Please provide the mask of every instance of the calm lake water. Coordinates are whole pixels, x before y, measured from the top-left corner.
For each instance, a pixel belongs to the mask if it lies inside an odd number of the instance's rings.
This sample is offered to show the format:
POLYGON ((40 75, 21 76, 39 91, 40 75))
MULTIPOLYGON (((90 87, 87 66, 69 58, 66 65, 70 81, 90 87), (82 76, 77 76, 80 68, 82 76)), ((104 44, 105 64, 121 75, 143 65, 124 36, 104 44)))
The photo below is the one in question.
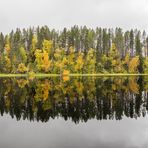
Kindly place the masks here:
POLYGON ((111 77, 107 78, 83 77, 74 78, 64 77, 65 78, 56 77, 54 78, 43 78, 30 80, 23 78, 0 78, 0 111, 1 115, 0 120, 0 147, 5 148, 62 148, 128 148, 143 148, 148 147, 148 118, 147 114, 148 108, 148 77, 111 77))

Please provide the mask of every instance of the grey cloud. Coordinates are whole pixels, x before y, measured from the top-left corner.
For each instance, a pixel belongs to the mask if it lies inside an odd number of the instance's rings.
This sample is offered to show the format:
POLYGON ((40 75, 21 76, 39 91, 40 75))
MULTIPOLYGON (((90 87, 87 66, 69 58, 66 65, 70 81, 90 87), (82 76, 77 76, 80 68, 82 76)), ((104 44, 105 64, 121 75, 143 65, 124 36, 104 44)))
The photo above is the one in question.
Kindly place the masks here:
POLYGON ((18 27, 22 28, 26 28, 30 26, 47 25, 52 28, 61 29, 64 27, 68 27, 72 26, 76 24, 81 26, 82 25, 86 25, 89 27, 95 27, 97 26, 114 28, 115 27, 121 27, 124 29, 136 28, 140 29, 144 29, 148 30, 148 23, 147 19, 148 15, 148 11, 147 7, 148 1, 144 0, 138 1, 140 0, 81 0, 25 0, 12 0, 14 1, 6 0, 0 0, 0 31, 5 32, 9 32, 13 29, 18 27))

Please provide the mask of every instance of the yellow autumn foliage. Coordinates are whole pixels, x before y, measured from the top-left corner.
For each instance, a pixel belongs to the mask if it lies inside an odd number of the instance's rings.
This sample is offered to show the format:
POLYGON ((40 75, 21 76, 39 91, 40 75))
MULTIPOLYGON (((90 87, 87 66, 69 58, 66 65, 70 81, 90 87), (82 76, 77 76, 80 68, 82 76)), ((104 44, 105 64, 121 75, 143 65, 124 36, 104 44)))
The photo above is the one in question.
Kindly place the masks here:
POLYGON ((47 52, 49 55, 51 53, 52 45, 53 45, 53 41, 49 40, 45 40, 44 38, 42 45, 43 43, 43 46, 42 50, 47 52))
POLYGON ((37 64, 37 67, 39 71, 42 70, 46 72, 48 72, 50 70, 51 66, 51 60, 49 60, 49 55, 44 49, 43 51, 38 49, 35 51, 35 54, 36 60, 35 60, 37 64))
POLYGON ((81 71, 84 65, 83 54, 79 53, 78 57, 76 61, 76 63, 74 67, 74 68, 76 72, 76 73, 80 71, 80 69, 81 71))
POLYGON ((29 78, 29 80, 33 80, 35 77, 35 73, 32 71, 31 70, 28 74, 29 78))
POLYGON ((117 62, 116 60, 112 60, 112 66, 116 66, 117 62))
POLYGON ((129 65, 129 71, 130 73, 134 73, 138 71, 137 68, 139 64, 139 56, 137 56, 133 57, 130 61, 128 67, 129 65))
POLYGON ((10 72, 11 68, 11 61, 9 57, 7 56, 5 56, 4 59, 5 64, 4 71, 9 72, 10 72))
POLYGON ((20 63, 18 66, 18 67, 17 71, 21 73, 24 73, 28 71, 28 68, 24 65, 26 64, 20 63))
POLYGON ((10 50, 10 46, 7 42, 7 44, 5 44, 5 49, 7 54, 9 54, 11 49, 10 50))
POLYGON ((124 61, 125 64, 128 64, 130 59, 129 54, 126 54, 124 61))
POLYGON ((66 76, 70 74, 69 70, 63 70, 63 76, 66 76))
POLYGON ((34 35, 33 34, 32 41, 32 45, 31 43, 32 47, 32 52, 34 52, 36 47, 37 41, 37 37, 34 35))
POLYGON ((114 57, 120 54, 119 53, 119 52, 115 44, 116 43, 112 43, 112 45, 110 49, 110 54, 109 52, 110 56, 110 57, 114 57))
POLYGON ((55 59, 59 59, 61 56, 61 51, 58 47, 57 49, 55 49, 54 57, 55 59))
POLYGON ((148 73, 148 58, 147 56, 144 60, 143 67, 144 65, 144 73, 148 73))
POLYGON ((49 56, 47 52, 45 50, 43 53, 43 58, 42 56, 43 60, 43 68, 45 71, 46 73, 48 71, 51 65, 51 61, 49 60, 49 56))

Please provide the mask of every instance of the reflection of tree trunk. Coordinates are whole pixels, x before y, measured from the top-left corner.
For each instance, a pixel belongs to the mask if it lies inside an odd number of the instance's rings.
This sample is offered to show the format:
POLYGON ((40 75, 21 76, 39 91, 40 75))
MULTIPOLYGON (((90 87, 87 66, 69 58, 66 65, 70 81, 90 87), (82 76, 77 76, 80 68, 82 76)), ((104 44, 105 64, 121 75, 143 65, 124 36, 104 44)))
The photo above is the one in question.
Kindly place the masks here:
POLYGON ((146 90, 146 110, 148 110, 148 92, 146 90))

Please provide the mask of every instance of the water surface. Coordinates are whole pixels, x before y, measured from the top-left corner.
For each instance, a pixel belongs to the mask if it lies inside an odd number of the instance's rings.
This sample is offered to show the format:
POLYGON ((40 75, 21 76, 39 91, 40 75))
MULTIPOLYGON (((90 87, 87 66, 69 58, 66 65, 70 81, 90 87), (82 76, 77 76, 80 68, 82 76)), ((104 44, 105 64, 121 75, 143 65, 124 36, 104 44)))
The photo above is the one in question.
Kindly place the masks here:
POLYGON ((63 78, 57 77, 59 78, 46 78, 30 80, 22 78, 16 79, 4 78, 0 79, 0 111, 1 115, 0 120, 0 146, 4 148, 11 147, 19 147, 24 148, 28 147, 41 148, 76 148, 74 147, 83 148, 91 147, 94 148, 114 148, 119 147, 123 148, 128 147, 139 148, 148 146, 147 137, 148 139, 148 118, 147 114, 148 106, 148 87, 147 83, 148 79, 147 77, 121 77, 97 78, 93 77, 71 78, 67 77, 63 78))

